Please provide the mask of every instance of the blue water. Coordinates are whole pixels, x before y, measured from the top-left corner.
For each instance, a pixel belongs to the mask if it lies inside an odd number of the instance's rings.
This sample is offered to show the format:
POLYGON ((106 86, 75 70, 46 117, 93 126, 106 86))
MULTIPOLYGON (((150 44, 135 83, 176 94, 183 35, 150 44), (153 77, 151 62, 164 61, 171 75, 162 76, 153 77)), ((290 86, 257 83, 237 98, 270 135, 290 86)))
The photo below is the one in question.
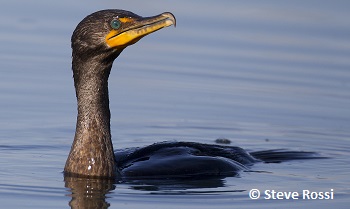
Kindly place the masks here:
POLYGON ((2 208, 67 208, 90 203, 110 205, 109 208, 231 208, 235 207, 244 208, 348 208, 350 193, 349 168, 350 130, 350 2, 344 1, 203 1, 198 2, 180 1, 146 1, 140 2, 64 0, 53 2, 11 0, 3 2, 0 11, 0 199, 2 208), (119 183, 82 181, 73 186, 63 178, 62 171, 74 136, 76 115, 76 103, 71 68, 70 36, 77 23, 88 14, 104 8, 120 8, 130 10, 142 16, 151 16, 167 11, 173 12, 177 19, 177 27, 165 29, 146 37, 135 45, 127 48, 115 62, 110 78, 111 127, 114 146, 120 148, 146 145, 166 140, 176 140, 212 143, 218 138, 232 139, 232 145, 254 151, 279 148, 286 148, 294 150, 315 151, 331 159, 295 161, 278 164, 257 164, 252 167, 253 172, 242 172, 240 177, 235 177, 203 181, 198 179, 187 182, 171 181, 119 183), (287 192, 309 190, 318 192, 334 190, 334 200, 267 200, 262 197, 258 200, 250 200, 249 193, 250 189, 273 190, 287 192))

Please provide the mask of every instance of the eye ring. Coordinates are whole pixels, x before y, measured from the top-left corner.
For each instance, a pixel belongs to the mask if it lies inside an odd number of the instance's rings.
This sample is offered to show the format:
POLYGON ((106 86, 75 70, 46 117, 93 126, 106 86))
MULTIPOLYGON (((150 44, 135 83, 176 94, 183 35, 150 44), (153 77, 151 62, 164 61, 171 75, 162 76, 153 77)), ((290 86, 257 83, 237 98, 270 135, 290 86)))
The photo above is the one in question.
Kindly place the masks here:
POLYGON ((110 24, 110 26, 114 29, 119 29, 121 26, 121 22, 117 19, 113 19, 110 24))

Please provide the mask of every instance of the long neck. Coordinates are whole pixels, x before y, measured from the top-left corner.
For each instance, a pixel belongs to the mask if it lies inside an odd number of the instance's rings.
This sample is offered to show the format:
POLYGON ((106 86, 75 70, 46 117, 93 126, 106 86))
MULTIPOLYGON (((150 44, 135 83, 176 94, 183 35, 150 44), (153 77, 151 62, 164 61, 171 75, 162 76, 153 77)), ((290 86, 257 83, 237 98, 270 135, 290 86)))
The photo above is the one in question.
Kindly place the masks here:
POLYGON ((110 115, 108 89, 108 78, 112 64, 110 63, 105 64, 91 61, 89 62, 83 62, 73 56, 73 68, 74 80, 78 105, 78 112, 75 137, 64 170, 66 174, 86 176, 107 177, 114 177, 116 170, 116 168, 110 130, 110 115))

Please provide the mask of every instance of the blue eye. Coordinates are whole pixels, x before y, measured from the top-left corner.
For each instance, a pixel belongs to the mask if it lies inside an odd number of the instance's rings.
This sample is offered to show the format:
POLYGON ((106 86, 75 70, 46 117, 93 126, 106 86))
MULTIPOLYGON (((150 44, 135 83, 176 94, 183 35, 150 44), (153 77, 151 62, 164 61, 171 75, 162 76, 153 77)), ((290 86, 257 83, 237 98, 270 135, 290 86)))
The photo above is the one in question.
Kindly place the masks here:
POLYGON ((117 19, 115 19, 111 21, 110 26, 114 29, 119 29, 121 25, 121 22, 117 19))

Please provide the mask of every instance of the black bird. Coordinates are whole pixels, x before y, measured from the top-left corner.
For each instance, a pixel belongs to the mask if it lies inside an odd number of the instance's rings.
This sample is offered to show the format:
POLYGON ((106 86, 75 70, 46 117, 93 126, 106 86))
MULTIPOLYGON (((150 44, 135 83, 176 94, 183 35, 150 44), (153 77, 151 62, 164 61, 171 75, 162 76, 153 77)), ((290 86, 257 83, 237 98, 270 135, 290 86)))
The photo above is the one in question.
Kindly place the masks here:
POLYGON ((190 142, 163 142, 140 148, 132 148, 114 151, 111 139, 110 126, 110 115, 108 89, 108 79, 113 62, 126 47, 135 43, 145 36, 160 29, 177 24, 174 15, 168 12, 152 17, 142 17, 128 11, 120 10, 102 10, 89 15, 80 22, 74 31, 71 39, 72 45, 72 67, 78 107, 78 112, 75 137, 64 170, 65 176, 72 176, 106 178, 164 178, 222 176, 235 176, 239 170, 248 170, 248 166, 263 159, 274 161, 290 159, 289 156, 296 156, 296 158, 307 158, 313 153, 303 152, 294 153, 290 152, 270 151, 250 153, 238 147, 205 144, 190 142))

